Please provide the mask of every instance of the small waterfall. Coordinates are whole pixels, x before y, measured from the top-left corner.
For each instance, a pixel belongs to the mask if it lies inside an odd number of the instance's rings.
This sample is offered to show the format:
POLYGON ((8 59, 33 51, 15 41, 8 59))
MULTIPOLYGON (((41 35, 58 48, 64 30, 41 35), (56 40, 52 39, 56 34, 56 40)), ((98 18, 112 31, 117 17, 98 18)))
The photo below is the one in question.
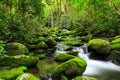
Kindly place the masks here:
POLYGON ((79 47, 75 47, 72 49, 80 51, 79 52, 79 57, 83 58, 85 61, 86 59, 87 65, 86 71, 83 73, 83 75, 88 76, 97 77, 98 79, 99 80, 119 80, 120 78, 119 74, 120 76, 120 66, 118 66, 109 61, 105 61, 95 60, 89 59, 88 55, 89 57, 89 54, 88 49, 86 44, 82 45, 84 46, 79 47))

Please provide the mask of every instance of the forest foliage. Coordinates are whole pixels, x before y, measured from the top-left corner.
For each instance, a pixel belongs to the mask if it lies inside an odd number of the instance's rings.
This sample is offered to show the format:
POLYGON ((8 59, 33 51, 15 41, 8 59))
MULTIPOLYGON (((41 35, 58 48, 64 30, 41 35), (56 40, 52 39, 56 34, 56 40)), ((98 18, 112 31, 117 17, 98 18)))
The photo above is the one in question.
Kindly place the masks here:
POLYGON ((103 36, 108 37, 115 36, 120 34, 120 0, 1 0, 0 3, 0 39, 2 40, 6 40, 7 42, 12 41, 19 40, 17 41, 23 42, 31 38, 31 37, 35 37, 36 35, 43 36, 54 36, 62 29, 75 30, 76 32, 75 34, 79 36, 85 36, 90 35, 96 37, 101 37, 103 36))

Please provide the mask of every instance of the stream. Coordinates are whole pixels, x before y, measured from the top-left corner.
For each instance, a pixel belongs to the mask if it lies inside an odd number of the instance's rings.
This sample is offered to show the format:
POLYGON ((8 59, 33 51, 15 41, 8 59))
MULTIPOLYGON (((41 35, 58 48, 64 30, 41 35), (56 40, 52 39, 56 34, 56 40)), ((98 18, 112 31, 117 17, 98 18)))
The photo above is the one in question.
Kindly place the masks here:
MULTIPOLYGON (((87 67, 84 73, 83 72, 83 76, 86 76, 95 77, 99 80, 120 80, 120 66, 115 65, 115 64, 110 61, 105 61, 95 60, 91 59, 88 57, 90 53, 88 51, 86 44, 82 45, 84 46, 77 47, 73 47, 73 51, 74 50, 80 51, 79 52, 78 56, 84 59, 84 61, 85 59, 87 63, 87 67)), ((62 48, 66 48, 65 45, 62 44, 58 44, 58 48, 60 49, 56 50, 56 52, 64 52, 64 49, 62 48)))

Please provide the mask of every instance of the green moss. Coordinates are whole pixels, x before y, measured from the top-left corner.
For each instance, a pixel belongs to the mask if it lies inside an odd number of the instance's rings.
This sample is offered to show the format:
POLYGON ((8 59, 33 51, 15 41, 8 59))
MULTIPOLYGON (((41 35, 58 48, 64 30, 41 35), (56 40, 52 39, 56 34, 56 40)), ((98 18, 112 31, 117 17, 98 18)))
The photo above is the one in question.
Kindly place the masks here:
POLYGON ((78 56, 79 51, 75 50, 71 51, 69 51, 66 53, 74 56, 78 56))
POLYGON ((41 49, 38 49, 34 51, 36 55, 37 54, 41 54, 45 53, 45 50, 41 49))
POLYGON ((74 78, 71 80, 98 80, 96 78, 92 77, 80 76, 74 78))
POLYGON ((56 61, 63 61, 64 62, 74 58, 74 56, 64 53, 59 53, 55 58, 56 61))
POLYGON ((43 49, 47 49, 48 47, 46 43, 44 42, 40 42, 36 45, 37 47, 38 48, 43 49))
POLYGON ((28 50, 25 45, 21 44, 22 43, 12 42, 14 43, 9 43, 5 45, 5 50, 8 52, 5 54, 10 55, 15 55, 28 54, 29 51, 28 50))
POLYGON ((47 39, 44 37, 39 37, 40 42, 41 41, 45 41, 47 39))
POLYGON ((63 63, 57 67, 56 66, 55 73, 55 74, 59 75, 63 75, 72 77, 75 76, 82 75, 82 74, 85 70, 87 65, 85 61, 86 60, 84 60, 80 58, 79 58, 75 57, 77 58, 71 59, 63 63))
POLYGON ((75 41, 77 39, 73 37, 67 37, 65 38, 61 38, 61 40, 66 41, 75 41))
POLYGON ((54 39, 50 38, 48 38, 45 42, 48 46, 49 48, 53 47, 57 45, 57 43, 54 39))
POLYGON ((116 39, 111 42, 112 44, 119 43, 120 43, 120 38, 118 38, 116 39))
POLYGON ((65 41, 64 44, 66 45, 79 46, 83 45, 84 44, 79 41, 65 41))
POLYGON ((88 44, 88 48, 97 52, 97 53, 101 53, 108 54, 109 53, 111 48, 111 43, 110 45, 109 41, 100 39, 93 39, 89 41, 88 44))
POLYGON ((29 56, 23 55, 11 56, 5 55, 1 57, 0 60, 0 66, 9 66, 13 67, 24 66, 30 67, 31 66, 35 66, 37 63, 39 59, 37 58, 39 57, 29 56))
POLYGON ((66 76, 62 75, 62 80, 68 80, 66 76))
POLYGON ((6 80, 11 80, 19 75, 24 73, 25 70, 27 70, 27 67, 23 66, 21 67, 15 68, 8 70, 1 70, 0 73, 0 78, 2 78, 6 80))
POLYGON ((54 72, 55 67, 59 66, 58 65, 53 59, 45 58, 46 59, 39 60, 38 65, 37 63, 38 70, 39 68, 39 73, 42 75, 47 75, 54 72))
POLYGON ((120 43, 116 43, 111 45, 111 49, 120 49, 120 43))
POLYGON ((0 80, 5 80, 1 78, 0 78, 0 80))
POLYGON ((40 54, 36 56, 40 59, 42 59, 46 58, 46 55, 45 54, 40 54))
POLYGON ((30 73, 25 73, 23 74, 19 76, 18 76, 16 80, 41 80, 41 79, 35 76, 30 73))

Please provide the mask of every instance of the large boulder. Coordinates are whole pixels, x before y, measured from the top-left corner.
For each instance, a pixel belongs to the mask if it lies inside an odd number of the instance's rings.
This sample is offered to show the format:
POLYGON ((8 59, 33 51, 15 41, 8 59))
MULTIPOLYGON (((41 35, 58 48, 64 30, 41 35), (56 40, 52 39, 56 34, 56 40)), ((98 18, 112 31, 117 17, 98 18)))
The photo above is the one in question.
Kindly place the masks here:
POLYGON ((75 56, 70 55, 65 53, 59 53, 55 58, 56 61, 60 61, 64 62, 74 58, 75 56))
POLYGON ((37 58, 39 57, 29 56, 23 55, 11 56, 5 55, 1 57, 0 58, 0 66, 8 66, 12 67, 25 66, 29 67, 34 66, 37 64, 39 59, 37 58))
POLYGON ((55 72, 53 72, 57 75, 63 75, 71 77, 79 76, 80 74, 80 77, 85 70, 87 65, 86 61, 81 58, 75 57, 77 58, 71 59, 61 64, 57 67, 55 68, 55 72))
POLYGON ((20 67, 7 70, 0 70, 0 78, 7 80, 13 80, 18 76, 24 73, 25 70, 26 72, 27 68, 28 67, 22 66, 20 67))
POLYGON ((88 46, 89 50, 91 50, 97 53, 104 54, 108 54, 110 52, 111 46, 110 42, 106 40, 100 39, 93 39, 88 42, 88 46))
POLYGON ((14 42, 13 43, 9 43, 5 45, 5 50, 8 52, 5 54, 10 55, 15 55, 28 54, 29 52, 26 46, 20 43, 14 42))
POLYGON ((41 80, 41 79, 37 77, 30 73, 25 73, 23 74, 19 76, 18 76, 16 80, 41 80))

